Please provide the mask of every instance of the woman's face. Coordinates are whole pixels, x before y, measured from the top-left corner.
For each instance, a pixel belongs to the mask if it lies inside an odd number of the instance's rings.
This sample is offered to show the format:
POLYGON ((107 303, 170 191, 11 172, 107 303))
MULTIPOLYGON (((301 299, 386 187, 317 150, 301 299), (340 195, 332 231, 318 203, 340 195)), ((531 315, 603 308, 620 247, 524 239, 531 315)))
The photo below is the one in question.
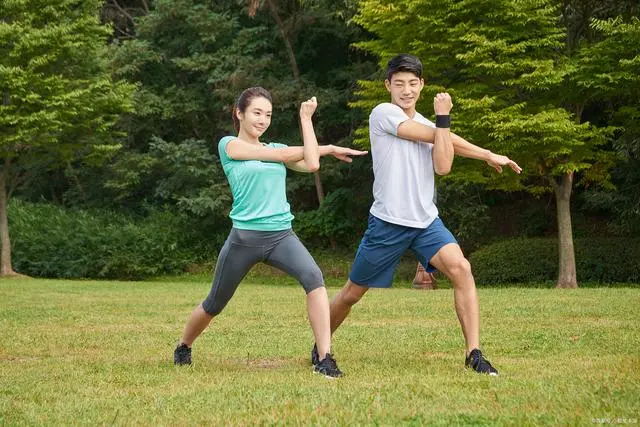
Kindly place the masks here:
POLYGON ((236 115, 240 122, 240 129, 252 137, 259 138, 267 129, 270 125, 272 112, 272 105, 270 101, 263 97, 253 97, 244 112, 237 110, 236 115))

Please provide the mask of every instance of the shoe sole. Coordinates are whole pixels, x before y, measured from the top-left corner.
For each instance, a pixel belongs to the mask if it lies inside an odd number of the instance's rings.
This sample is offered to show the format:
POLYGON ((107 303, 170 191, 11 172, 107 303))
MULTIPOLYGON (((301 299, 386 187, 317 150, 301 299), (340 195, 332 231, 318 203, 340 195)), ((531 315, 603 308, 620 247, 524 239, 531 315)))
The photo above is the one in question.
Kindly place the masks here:
POLYGON ((474 370, 470 368, 466 368, 473 372, 477 374, 486 375, 490 376, 495 377, 499 376, 499 374, 494 372, 486 373, 488 372, 479 372, 474 370))
POLYGON ((480 372, 476 371, 472 368, 468 366, 466 366, 465 369, 469 370, 475 373, 480 374, 496 377, 500 375, 496 372, 488 372, 490 373, 484 372, 480 372))
POLYGON ((316 374, 321 375, 326 378, 329 379, 334 380, 336 380, 342 377, 335 377, 327 375, 315 370, 316 369, 312 369, 313 374, 316 374))

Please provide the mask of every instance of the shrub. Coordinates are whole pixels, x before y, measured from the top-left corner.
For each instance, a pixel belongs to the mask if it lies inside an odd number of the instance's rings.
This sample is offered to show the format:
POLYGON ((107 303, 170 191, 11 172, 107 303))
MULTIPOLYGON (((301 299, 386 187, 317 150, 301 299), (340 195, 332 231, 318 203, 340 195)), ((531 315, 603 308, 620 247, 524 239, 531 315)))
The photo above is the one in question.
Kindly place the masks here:
POLYGON ((193 233, 184 232, 188 227, 187 218, 171 212, 153 212, 148 217, 136 221, 119 214, 66 209, 54 205, 29 203, 14 199, 9 205, 9 219, 12 244, 13 263, 16 270, 32 276, 70 278, 104 278, 137 279, 153 275, 181 272, 191 263, 200 261, 205 255, 189 248, 185 236, 193 233))
POLYGON ((316 210, 303 212, 296 212, 293 224, 295 231, 304 242, 316 246, 326 244, 330 238, 337 240, 344 247, 348 247, 359 241, 366 227, 368 211, 360 212, 360 215, 354 213, 351 201, 356 197, 350 189, 339 189, 328 194, 320 207, 316 210))
POLYGON ((447 227, 454 235, 463 248, 470 251, 477 248, 487 241, 487 228, 490 224, 489 209, 482 199, 483 190, 479 186, 464 183, 442 180, 437 183, 437 203, 439 214, 447 227))
MULTIPOLYGON (((558 274, 558 245, 556 239, 546 238, 521 238, 507 240, 488 245, 471 254, 470 259, 477 284, 516 283, 528 283, 550 281, 556 281, 558 274)), ((579 238, 574 240, 577 275, 579 282, 613 283, 618 282, 640 282, 640 239, 624 238, 579 238)))

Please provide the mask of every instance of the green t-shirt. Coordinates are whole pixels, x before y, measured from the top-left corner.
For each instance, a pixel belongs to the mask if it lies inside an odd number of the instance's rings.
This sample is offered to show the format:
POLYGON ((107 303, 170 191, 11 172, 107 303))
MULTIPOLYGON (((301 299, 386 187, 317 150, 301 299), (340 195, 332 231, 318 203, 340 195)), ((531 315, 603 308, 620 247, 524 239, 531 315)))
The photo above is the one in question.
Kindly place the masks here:
MULTIPOLYGON (((218 150, 223 169, 230 185, 233 198, 232 210, 229 215, 235 228, 248 230, 267 231, 277 231, 290 229, 293 216, 286 198, 286 168, 283 163, 254 160, 234 160, 226 153, 226 147, 229 142, 236 138, 235 136, 225 136, 219 141, 218 150)), ((273 149, 284 148, 286 144, 270 143, 265 145, 273 149)))

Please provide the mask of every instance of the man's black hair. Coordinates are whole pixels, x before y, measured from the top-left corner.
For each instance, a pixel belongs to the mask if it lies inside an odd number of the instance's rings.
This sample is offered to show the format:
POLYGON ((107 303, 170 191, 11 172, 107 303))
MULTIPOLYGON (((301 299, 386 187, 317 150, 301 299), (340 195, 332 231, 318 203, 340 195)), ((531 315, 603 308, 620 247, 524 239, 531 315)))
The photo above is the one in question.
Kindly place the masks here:
POLYGON ((419 78, 423 78, 423 66, 420 60, 416 56, 408 54, 399 54, 390 60, 387 65, 387 78, 390 82, 393 74, 400 72, 409 72, 415 74, 419 78))

